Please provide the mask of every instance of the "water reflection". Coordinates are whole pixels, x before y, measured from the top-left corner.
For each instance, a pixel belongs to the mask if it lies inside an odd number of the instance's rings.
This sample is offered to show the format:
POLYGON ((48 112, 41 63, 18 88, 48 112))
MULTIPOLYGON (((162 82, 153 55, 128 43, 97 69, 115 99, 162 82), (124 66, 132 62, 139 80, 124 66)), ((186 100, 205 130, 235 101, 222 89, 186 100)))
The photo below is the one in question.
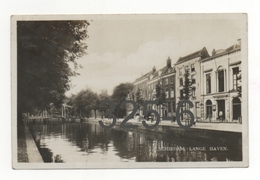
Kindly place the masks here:
POLYGON ((176 162, 199 161, 241 161, 242 159, 241 139, 231 141, 227 138, 226 142, 218 144, 218 140, 208 142, 195 137, 182 139, 174 137, 169 134, 164 134, 141 130, 136 130, 132 131, 117 129, 102 129, 99 124, 89 123, 50 123, 48 124, 30 124, 30 128, 33 135, 45 162, 127 162, 176 162), (213 151, 209 149, 213 146, 225 146, 229 150, 221 151, 213 151), (201 150, 195 149, 192 147, 205 147, 201 150))

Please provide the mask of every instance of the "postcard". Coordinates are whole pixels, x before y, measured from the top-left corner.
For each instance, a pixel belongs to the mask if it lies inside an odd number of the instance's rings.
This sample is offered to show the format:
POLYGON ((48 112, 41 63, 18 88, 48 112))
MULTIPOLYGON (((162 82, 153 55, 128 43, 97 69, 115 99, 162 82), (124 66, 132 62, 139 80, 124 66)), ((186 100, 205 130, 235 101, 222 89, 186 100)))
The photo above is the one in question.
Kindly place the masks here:
POLYGON ((12 89, 12 160, 14 169, 91 169, 136 168, 249 167, 248 140, 248 51, 247 14, 237 13, 228 14, 124 14, 110 15, 106 14, 72 15, 15 15, 11 17, 12 89))

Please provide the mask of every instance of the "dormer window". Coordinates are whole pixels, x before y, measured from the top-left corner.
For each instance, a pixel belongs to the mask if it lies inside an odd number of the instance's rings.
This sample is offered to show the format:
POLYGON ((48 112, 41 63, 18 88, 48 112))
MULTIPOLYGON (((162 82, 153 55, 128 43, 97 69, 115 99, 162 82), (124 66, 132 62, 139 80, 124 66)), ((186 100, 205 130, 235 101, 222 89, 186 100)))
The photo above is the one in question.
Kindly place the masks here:
POLYGON ((195 72, 195 64, 191 64, 191 72, 195 72))
POLYGON ((195 84, 196 82, 195 75, 191 75, 192 84, 195 84))
POLYGON ((174 78, 172 76, 170 79, 170 83, 173 84, 174 80, 174 78))
POLYGON ((165 85, 168 85, 168 78, 166 78, 165 81, 165 85))
POLYGON ((179 71, 179 75, 182 76, 183 74, 183 68, 180 68, 179 71))

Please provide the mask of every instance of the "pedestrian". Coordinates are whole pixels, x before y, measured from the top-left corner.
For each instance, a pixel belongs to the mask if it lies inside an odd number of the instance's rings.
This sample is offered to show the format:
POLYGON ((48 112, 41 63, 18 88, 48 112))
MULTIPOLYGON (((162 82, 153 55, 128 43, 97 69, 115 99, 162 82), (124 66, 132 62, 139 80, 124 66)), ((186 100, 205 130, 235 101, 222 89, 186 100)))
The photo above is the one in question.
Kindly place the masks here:
POLYGON ((195 117, 193 125, 195 126, 197 121, 197 119, 195 117))
POLYGON ((223 112, 221 111, 219 111, 219 115, 220 121, 224 122, 223 121, 223 112))
POLYGON ((175 124, 175 116, 173 116, 172 122, 175 124))

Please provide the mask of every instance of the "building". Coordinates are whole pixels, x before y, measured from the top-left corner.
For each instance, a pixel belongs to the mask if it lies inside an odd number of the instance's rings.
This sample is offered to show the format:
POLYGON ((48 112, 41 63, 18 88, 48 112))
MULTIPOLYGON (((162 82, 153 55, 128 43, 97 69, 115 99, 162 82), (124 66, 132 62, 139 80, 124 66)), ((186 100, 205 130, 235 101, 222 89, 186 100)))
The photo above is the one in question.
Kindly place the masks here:
MULTIPOLYGON (((166 66, 156 71, 156 67, 153 67, 151 71, 142 76, 138 78, 134 81, 134 90, 131 94, 132 98, 135 102, 138 102, 138 99, 142 98, 144 100, 142 101, 152 100, 156 100, 156 85, 159 85, 166 94, 166 102, 162 105, 158 106, 154 104, 155 105, 148 105, 148 109, 153 109, 157 111, 161 116, 168 115, 172 115, 175 111, 175 87, 174 89, 175 83, 175 71, 171 64, 171 60, 169 57, 166 62, 166 66)), ((142 109, 141 107, 139 111, 141 115, 143 114, 142 109)))
MULTIPOLYGON (((201 60, 209 57, 209 55, 207 50, 205 47, 200 50, 183 57, 180 57, 178 61, 177 61, 175 65, 176 73, 176 83, 175 87, 176 91, 176 101, 180 101, 183 97, 184 91, 184 87, 185 79, 184 77, 186 70, 190 73, 189 77, 192 83, 192 89, 189 100, 193 103, 194 107, 190 109, 196 119, 200 119, 201 117, 201 111, 200 107, 201 101, 200 83, 201 79, 201 72, 200 74, 201 69, 200 62, 201 60)), ((185 107, 182 107, 181 110, 185 110, 185 107)), ((179 106, 177 102, 176 107, 179 106)))
POLYGON ((229 122, 238 121, 241 116, 241 98, 238 94, 238 87, 240 86, 241 68, 241 44, 239 39, 238 42, 226 49, 214 50, 212 52, 212 56, 200 60, 201 70, 201 112, 202 120, 212 122, 221 120, 229 122), (224 117, 220 117, 220 111, 221 111, 224 117))
POLYGON ((175 109, 176 111, 175 105, 176 107, 175 90, 175 69, 172 65, 170 57, 168 57, 166 65, 166 67, 162 73, 161 75, 162 87, 166 95, 166 99, 165 106, 163 110, 163 116, 169 116, 167 117, 176 116, 175 109))
POLYGON ((133 84, 134 84, 134 89, 129 98, 135 101, 137 100, 136 94, 139 90, 140 92, 140 94, 142 98, 147 99, 148 97, 148 93, 147 84, 149 80, 150 74, 152 72, 149 72, 144 75, 143 75, 135 80, 133 84))
POLYGON ((135 80, 133 84, 134 84, 134 88, 132 92, 129 94, 128 99, 132 100, 138 103, 139 109, 137 113, 142 115, 143 113, 143 108, 139 107, 141 106, 138 101, 140 100, 140 99, 144 101, 144 100, 148 99, 148 93, 149 95, 147 84, 149 80, 149 77, 151 72, 149 72, 144 75, 143 75, 135 80))
MULTIPOLYGON (((156 71, 156 70, 155 66, 150 74, 149 79, 149 80, 147 84, 148 90, 148 99, 145 100, 156 100, 156 86, 159 85, 162 89, 162 72, 164 72, 166 68, 167 67, 164 67, 156 71)), ((160 105, 158 106, 154 104, 155 105, 148 105, 148 109, 152 109, 157 111, 160 115, 161 117, 163 114, 163 105, 160 105)))

